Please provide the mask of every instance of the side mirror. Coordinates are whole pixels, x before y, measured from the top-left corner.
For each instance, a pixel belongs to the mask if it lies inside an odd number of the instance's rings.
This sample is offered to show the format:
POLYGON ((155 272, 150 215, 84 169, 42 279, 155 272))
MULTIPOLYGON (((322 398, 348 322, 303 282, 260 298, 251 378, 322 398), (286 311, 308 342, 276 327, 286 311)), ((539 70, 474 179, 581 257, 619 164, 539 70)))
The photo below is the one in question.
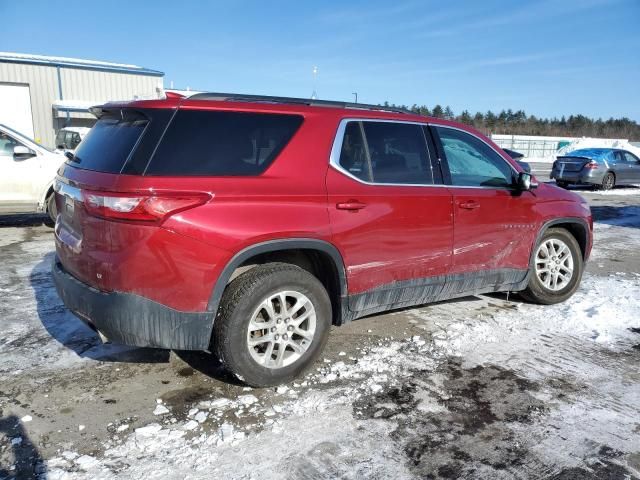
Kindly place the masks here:
POLYGON ((533 181, 532 174, 524 172, 520 172, 517 179, 517 188, 522 191, 529 191, 538 187, 537 183, 533 181))
POLYGON ((35 152, 24 146, 14 146, 13 155, 18 159, 24 159, 32 157, 36 155, 35 152))

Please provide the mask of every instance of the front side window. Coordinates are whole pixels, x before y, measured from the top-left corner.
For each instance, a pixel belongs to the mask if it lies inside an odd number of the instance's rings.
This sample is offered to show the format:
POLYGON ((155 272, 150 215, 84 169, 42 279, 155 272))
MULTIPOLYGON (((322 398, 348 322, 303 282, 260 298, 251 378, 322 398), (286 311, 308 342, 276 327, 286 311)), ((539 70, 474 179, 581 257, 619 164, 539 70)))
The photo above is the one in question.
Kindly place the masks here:
POLYGON ((17 146, 21 146, 21 144, 14 139, 14 138, 3 132, 0 132, 0 155, 7 156, 14 156, 14 148, 17 146))
POLYGON ((339 162, 341 167, 352 175, 364 181, 382 184, 433 184, 433 177, 428 156, 428 151, 423 131, 421 125, 393 122, 351 121, 346 125, 339 162))
POLYGON ((471 134, 447 127, 435 127, 441 140, 449 168, 453 186, 493 187, 503 188, 513 185, 513 170, 504 159, 487 144, 471 134))

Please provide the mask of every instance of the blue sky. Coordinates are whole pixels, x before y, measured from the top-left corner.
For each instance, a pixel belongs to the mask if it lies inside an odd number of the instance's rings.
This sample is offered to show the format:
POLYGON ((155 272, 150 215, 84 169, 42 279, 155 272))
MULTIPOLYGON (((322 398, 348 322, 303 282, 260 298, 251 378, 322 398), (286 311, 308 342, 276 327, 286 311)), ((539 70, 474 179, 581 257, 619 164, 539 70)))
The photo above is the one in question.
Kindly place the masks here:
POLYGON ((320 99, 352 100, 355 91, 362 103, 449 104, 455 112, 518 109, 540 116, 557 116, 581 113, 594 117, 627 116, 640 122, 640 0, 554 0, 510 1, 501 0, 397 1, 240 1, 228 2, 198 1, 60 1, 0 0, 0 50, 131 63, 166 72, 165 84, 206 90, 309 97, 314 89, 312 67, 318 65, 316 90, 320 99))

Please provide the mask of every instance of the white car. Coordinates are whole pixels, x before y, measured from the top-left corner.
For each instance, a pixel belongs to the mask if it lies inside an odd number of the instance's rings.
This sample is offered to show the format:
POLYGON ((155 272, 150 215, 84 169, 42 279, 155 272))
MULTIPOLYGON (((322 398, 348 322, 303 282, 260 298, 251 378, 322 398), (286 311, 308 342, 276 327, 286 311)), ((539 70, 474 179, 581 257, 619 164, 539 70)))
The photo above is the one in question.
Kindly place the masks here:
POLYGON ((0 180, 0 214, 42 212, 46 212, 55 223, 56 213, 53 191, 53 181, 59 167, 66 159, 64 155, 49 150, 16 131, 10 128, 0 124, 0 163, 1 167, 0 180))
POLYGON ((90 130, 90 127, 64 127, 58 131, 55 141, 56 148, 56 152, 64 153, 67 151, 74 151, 90 130))

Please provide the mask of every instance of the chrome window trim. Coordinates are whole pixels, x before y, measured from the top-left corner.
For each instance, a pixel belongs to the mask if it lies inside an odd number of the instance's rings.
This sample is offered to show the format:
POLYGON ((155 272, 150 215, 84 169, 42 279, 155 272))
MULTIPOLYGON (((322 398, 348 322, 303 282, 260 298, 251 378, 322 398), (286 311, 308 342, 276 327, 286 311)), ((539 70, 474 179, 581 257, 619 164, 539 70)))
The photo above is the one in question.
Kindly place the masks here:
MULTIPOLYGON (((386 183, 368 182, 357 177, 341 166, 339 162, 346 126, 350 122, 400 123, 405 124, 446 128, 460 131, 476 138, 494 151, 511 169, 516 176, 519 173, 497 150, 477 135, 457 127, 426 122, 422 122, 406 120, 379 119, 375 119, 363 117, 350 117, 341 119, 331 149, 329 162, 330 166, 340 173, 352 179, 361 184, 373 186, 412 187, 424 187, 478 189, 503 190, 513 190, 509 187, 473 186, 449 185, 444 183, 424 184, 386 183)), ((431 160, 430 153, 427 149, 427 154, 431 160)))

